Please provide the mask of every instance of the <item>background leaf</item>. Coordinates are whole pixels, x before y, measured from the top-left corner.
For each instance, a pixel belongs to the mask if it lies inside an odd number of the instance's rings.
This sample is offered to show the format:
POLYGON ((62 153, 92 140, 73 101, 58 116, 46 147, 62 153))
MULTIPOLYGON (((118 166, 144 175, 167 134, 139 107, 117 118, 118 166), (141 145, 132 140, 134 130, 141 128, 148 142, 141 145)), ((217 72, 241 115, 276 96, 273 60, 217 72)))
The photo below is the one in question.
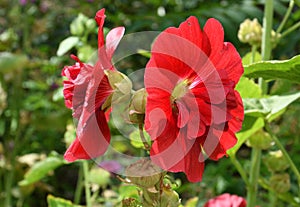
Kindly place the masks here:
POLYGON ((79 37, 73 36, 71 36, 67 38, 62 41, 59 45, 57 52, 57 56, 61 56, 63 55, 79 43, 79 37))
POLYGON ((272 96, 268 98, 254 99, 256 98, 243 99, 245 114, 248 115, 262 117, 266 117, 267 119, 271 118, 274 119, 274 115, 277 114, 281 115, 280 114, 279 112, 284 109, 290 104, 299 98, 300 98, 300 92, 291 95, 279 96, 272 96))
POLYGON ((25 175, 23 180, 19 182, 19 185, 24 186, 24 185, 28 185, 38 181, 44 177, 51 171, 64 164, 65 162, 62 158, 54 157, 47 157, 46 159, 38 162, 33 165, 30 169, 25 175))
POLYGON ((55 197, 51 195, 48 195, 47 198, 48 206, 51 207, 81 207, 81 206, 73 204, 72 203, 71 201, 67 200, 66 200, 62 198, 55 197))
POLYGON ((286 79, 295 82, 300 83, 300 55, 299 55, 287 60, 279 61, 277 60, 260 62, 249 65, 244 66, 245 72, 244 71, 244 76, 251 78, 256 78, 261 77, 267 80, 280 79, 286 79))

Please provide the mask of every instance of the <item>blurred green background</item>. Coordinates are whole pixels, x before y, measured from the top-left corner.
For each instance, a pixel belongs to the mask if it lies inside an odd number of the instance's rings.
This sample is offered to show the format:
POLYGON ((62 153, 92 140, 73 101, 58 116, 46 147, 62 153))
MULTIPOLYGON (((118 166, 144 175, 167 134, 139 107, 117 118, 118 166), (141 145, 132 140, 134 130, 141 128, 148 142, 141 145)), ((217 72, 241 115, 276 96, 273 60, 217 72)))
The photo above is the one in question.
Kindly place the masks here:
MULTIPOLYGON (((57 52, 60 42, 72 35, 70 25, 80 12, 88 18, 92 18, 99 9, 106 8, 106 17, 105 27, 110 29, 117 26, 125 26, 126 34, 143 31, 161 31, 170 26, 177 26, 188 17, 192 15, 197 16, 202 26, 208 18, 213 17, 219 20, 223 25, 225 32, 225 40, 233 43, 242 56, 250 51, 249 46, 240 42, 237 37, 239 24, 247 18, 257 18, 262 24, 263 8, 264 0, 213 0, 209 1, 199 0, 152 0, 143 0, 139 1, 129 0, 67 0, 63 1, 55 0, 0 0, 0 207, 5 206, 43 207, 47 205, 47 195, 51 194, 58 197, 73 200, 77 183, 79 164, 58 164, 59 167, 29 185, 20 186, 18 182, 22 180, 26 172, 37 162, 51 156, 60 159, 66 149, 66 141, 74 136, 73 122, 70 109, 65 108, 62 93, 62 86, 61 69, 66 65, 72 65, 74 61, 69 58, 69 54, 83 53, 97 49, 97 31, 96 27, 87 34, 76 34, 85 37, 64 55, 57 56, 57 52), (84 51, 79 51, 82 45, 86 46, 84 51)), ((174 182, 178 183, 177 191, 185 204, 190 198, 200 198, 199 206, 204 203, 207 199, 225 192, 245 196, 246 192, 245 185, 229 159, 224 158, 217 162, 207 162, 203 182, 192 184, 187 182, 184 175, 179 173, 175 175, 174 182)), ((289 111, 276 121, 276 134, 280 136, 295 162, 300 164, 300 126, 299 122, 300 112, 300 105, 299 101, 290 107, 289 111)), ((123 191, 119 180, 113 175, 104 176, 103 181, 92 181, 98 193, 97 202, 101 206, 113 206, 120 201, 120 197, 130 194, 136 195, 135 189, 129 188, 123 191)), ((273 51, 273 59, 286 59, 300 53, 300 36, 298 30, 285 37, 273 51)), ((135 55, 118 66, 119 71, 126 73, 144 67, 148 59, 140 55, 135 55)), ((274 29, 277 28, 285 13, 289 4, 289 0, 274 0, 274 29)), ((270 94, 280 94, 300 90, 299 86, 283 80, 273 84, 270 94)), ((237 155, 246 169, 249 164, 250 150, 244 145, 237 155)), ((118 133, 116 129, 112 133, 115 137, 116 146, 128 153, 136 154, 136 150, 126 143, 118 142, 118 133)), ((287 28, 300 20, 299 0, 287 24, 287 28)), ((267 201, 267 194, 265 190, 260 188, 259 201, 262 207, 267 201)), ((268 176, 267 166, 262 166, 262 175, 268 176)), ((79 202, 84 205, 84 193, 79 202)), ((296 188, 292 183, 292 190, 296 188)))

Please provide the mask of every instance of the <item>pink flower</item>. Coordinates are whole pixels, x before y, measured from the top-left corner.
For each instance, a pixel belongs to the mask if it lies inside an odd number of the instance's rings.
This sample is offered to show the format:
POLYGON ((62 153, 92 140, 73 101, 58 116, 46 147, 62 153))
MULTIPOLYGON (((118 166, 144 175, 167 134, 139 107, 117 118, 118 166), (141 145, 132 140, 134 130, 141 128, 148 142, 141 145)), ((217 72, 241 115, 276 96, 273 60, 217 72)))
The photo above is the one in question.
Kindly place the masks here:
POLYGON ((243 72, 243 69, 240 56, 232 44, 224 41, 224 32, 220 23, 214 19, 209 19, 201 31, 197 18, 192 16, 184 22, 177 28, 172 27, 168 28, 159 35, 153 44, 151 56, 145 71, 145 87, 148 95, 146 105, 145 128, 153 141, 150 153, 151 159, 158 165, 165 170, 173 172, 185 172, 189 181, 196 182, 201 180, 204 169, 204 161, 207 156, 213 160, 217 160, 226 155, 226 151, 237 143, 235 134, 241 127, 244 114, 242 101, 238 92, 234 88, 243 72))
POLYGON ((207 203, 205 203, 204 207, 246 207, 246 200, 242 197, 240 197, 236 195, 231 195, 227 193, 226 193, 209 200, 207 203))
POLYGON ((64 80, 64 89, 65 105, 69 108, 73 110, 73 117, 78 120, 77 131, 76 130, 77 137, 67 150, 64 156, 67 161, 74 161, 78 159, 88 159, 95 158, 105 153, 110 142, 110 133, 105 114, 108 108, 103 107, 107 99, 113 92, 113 90, 109 83, 108 77, 104 73, 105 70, 116 70, 111 61, 113 55, 125 31, 123 27, 115 28, 108 33, 106 37, 106 44, 104 41, 103 27, 105 18, 105 9, 101 9, 96 14, 95 19, 99 27, 98 34, 98 59, 95 66, 83 63, 75 56, 70 56, 77 62, 72 66, 65 66, 62 71, 62 75, 68 80, 64 80))

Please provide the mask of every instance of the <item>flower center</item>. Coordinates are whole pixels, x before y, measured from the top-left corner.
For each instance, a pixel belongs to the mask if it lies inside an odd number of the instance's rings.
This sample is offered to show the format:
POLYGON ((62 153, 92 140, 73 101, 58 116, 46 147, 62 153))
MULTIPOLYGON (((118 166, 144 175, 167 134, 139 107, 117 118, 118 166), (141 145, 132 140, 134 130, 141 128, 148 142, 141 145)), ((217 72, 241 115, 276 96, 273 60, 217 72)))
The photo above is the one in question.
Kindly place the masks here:
POLYGON ((175 87, 171 95, 171 101, 174 102, 174 101, 179 99, 181 98, 188 92, 189 88, 188 89, 189 83, 187 79, 184 80, 179 82, 175 87))

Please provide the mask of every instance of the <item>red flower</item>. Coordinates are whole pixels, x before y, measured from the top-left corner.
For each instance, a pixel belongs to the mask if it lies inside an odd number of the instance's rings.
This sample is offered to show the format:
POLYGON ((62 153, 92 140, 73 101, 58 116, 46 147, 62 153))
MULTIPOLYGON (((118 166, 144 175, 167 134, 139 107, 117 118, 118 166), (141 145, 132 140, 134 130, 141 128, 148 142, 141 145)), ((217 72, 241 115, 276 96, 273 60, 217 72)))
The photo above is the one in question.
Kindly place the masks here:
POLYGON ((145 128, 151 137, 153 141, 150 153, 151 158, 154 162, 165 170, 173 172, 184 172, 191 183, 202 180, 205 157, 216 160, 226 155, 226 151, 235 145, 236 141, 235 133, 241 128, 243 117, 243 107, 241 98, 234 88, 243 72, 240 56, 232 44, 224 41, 224 33, 221 25, 216 19, 209 19, 202 31, 196 17, 190 17, 177 28, 172 27, 167 29, 159 35, 153 44, 151 58, 146 66, 145 77, 145 86, 148 94, 146 107, 145 128))
POLYGON ((116 48, 124 33, 124 27, 119 27, 114 29, 109 32, 106 37, 106 44, 104 44, 103 26, 105 18, 105 10, 101 9, 96 14, 95 19, 99 27, 98 36, 98 59, 95 66, 83 63, 75 56, 70 56, 77 61, 75 65, 63 67, 62 76, 64 76, 68 79, 64 81, 64 90, 65 104, 68 108, 73 109, 73 117, 78 119, 77 131, 76 132, 77 136, 74 142, 68 148, 64 156, 67 161, 74 161, 78 159, 89 159, 97 157, 104 154, 110 142, 110 133, 105 115, 106 108, 103 105, 108 97, 113 91, 108 79, 103 70, 116 70, 110 61, 116 48))
POLYGON ((226 193, 209 200, 207 203, 205 203, 204 207, 246 207, 246 200, 243 198, 236 195, 231 195, 227 193, 226 193))

